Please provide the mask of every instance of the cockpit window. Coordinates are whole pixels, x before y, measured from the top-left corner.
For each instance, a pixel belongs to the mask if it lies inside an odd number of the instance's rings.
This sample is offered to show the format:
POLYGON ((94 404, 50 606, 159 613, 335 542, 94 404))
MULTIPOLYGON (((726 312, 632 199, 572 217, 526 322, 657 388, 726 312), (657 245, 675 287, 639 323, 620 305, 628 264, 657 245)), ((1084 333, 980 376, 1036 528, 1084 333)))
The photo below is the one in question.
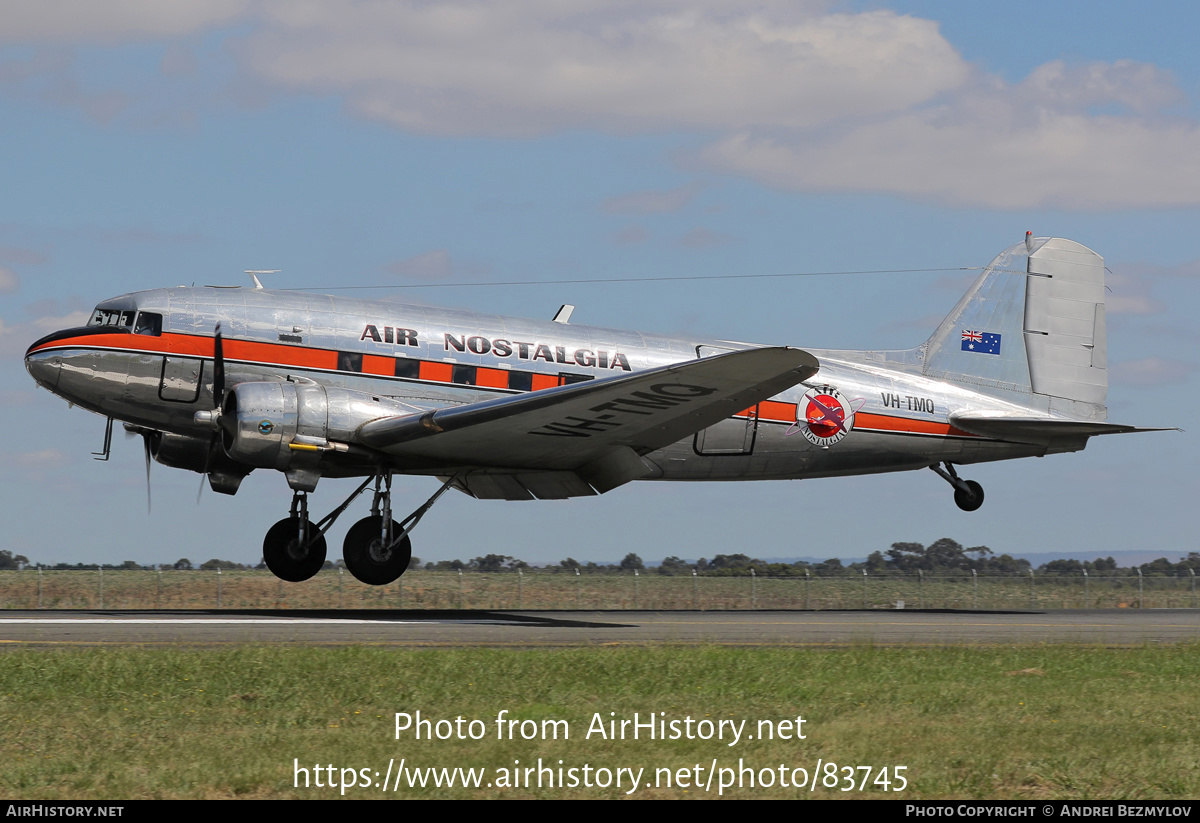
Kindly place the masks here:
POLYGON ((135 312, 130 310, 108 309, 96 308, 88 322, 87 326, 112 326, 125 329, 129 329, 133 325, 135 312))
POLYGON ((157 336, 161 335, 162 329, 162 315, 157 313, 144 312, 140 312, 137 317, 136 325, 134 329, 134 334, 157 336))

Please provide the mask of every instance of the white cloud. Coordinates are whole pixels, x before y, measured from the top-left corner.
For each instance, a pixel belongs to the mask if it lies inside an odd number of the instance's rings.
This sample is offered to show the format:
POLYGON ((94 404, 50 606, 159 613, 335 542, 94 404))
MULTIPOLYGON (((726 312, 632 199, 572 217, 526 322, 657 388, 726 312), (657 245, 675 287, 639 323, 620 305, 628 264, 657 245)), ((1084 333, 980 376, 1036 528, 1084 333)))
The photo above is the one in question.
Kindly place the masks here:
MULTIPOLYGON (((1185 99, 1170 74, 1153 65, 1126 60, 1078 65, 1049 61, 1015 86, 971 68, 932 22, 881 10, 855 14, 826 12, 826 4, 682 2, 489 3, 457 0, 428 6, 365 1, 349 6, 299 1, 266 7, 264 28, 242 44, 243 62, 256 76, 285 87, 342 96, 351 111, 413 132, 522 136, 585 128, 613 133, 689 131, 713 134, 716 142, 694 156, 700 165, 794 191, 878 192, 948 204, 1005 209, 1046 208, 1095 209, 1186 206, 1200 203, 1200 124, 1162 114, 1185 99)), ((608 209, 637 210, 616 197, 608 209)))
POLYGON ((851 126, 829 135, 763 136, 747 131, 722 139, 700 154, 711 167, 752 177, 769 185, 796 190, 881 192, 958 205, 1012 209, 1053 207, 1085 210, 1184 206, 1200 203, 1200 127, 1195 122, 1117 114, 1091 115, 1043 98, 1038 106, 1025 99, 1026 89, 994 88, 988 95, 965 90, 948 103, 851 126))
MULTIPOLYGON (((834 3, 817 0, 588 0, 567 4, 551 0, 505 3, 465 0, 434 2, 272 0, 121 0, 100 4, 83 0, 8 0, 0 43, 111 43, 156 39, 169 43, 163 70, 189 72, 190 58, 171 40, 244 20, 250 24, 232 47, 245 73, 237 88, 253 95, 266 87, 341 97, 350 112, 416 133, 519 138, 580 129, 616 134, 692 132, 712 141, 691 156, 693 164, 795 191, 882 193, 945 204, 1000 209, 1061 208, 1084 210, 1194 206, 1200 204, 1200 122, 1168 113, 1186 99, 1171 74, 1154 65, 1127 60, 1073 64, 1060 60, 1044 63, 1015 85, 971 66, 931 21, 884 10, 833 14, 834 3)), ((86 94, 68 79, 47 92, 103 121, 121 114, 131 102, 120 90, 86 94)), ((639 214, 670 208, 687 190, 675 190, 657 205, 613 198, 605 208, 639 214)), ((26 65, 0 64, 0 79, 37 74, 38 54, 26 65)))
POLYGON ((93 0, 4 0, 3 24, 0 28, 0 43, 112 43, 177 36, 202 31, 233 21, 251 5, 249 0, 110 0, 100 3, 93 0))
POLYGON ((9 269, 0 264, 0 293, 11 292, 16 290, 19 286, 19 279, 17 275, 9 269))
POLYGON ((61 329, 83 326, 91 314, 86 311, 77 311, 61 316, 43 316, 27 322, 9 325, 0 320, 0 357, 21 356, 34 341, 54 331, 61 329))
POLYGON ((883 11, 854 14, 821 14, 824 4, 597 0, 567 4, 542 0, 517 4, 461 0, 432 4, 404 4, 378 1, 348 5, 313 2, 276 3, 264 8, 265 27, 242 44, 241 55, 256 75, 287 87, 343 95, 351 110, 414 132, 522 136, 568 129, 590 129, 618 133, 688 129, 715 130, 753 126, 805 128, 848 116, 903 111, 963 82, 969 66, 939 34, 936 23, 883 11))

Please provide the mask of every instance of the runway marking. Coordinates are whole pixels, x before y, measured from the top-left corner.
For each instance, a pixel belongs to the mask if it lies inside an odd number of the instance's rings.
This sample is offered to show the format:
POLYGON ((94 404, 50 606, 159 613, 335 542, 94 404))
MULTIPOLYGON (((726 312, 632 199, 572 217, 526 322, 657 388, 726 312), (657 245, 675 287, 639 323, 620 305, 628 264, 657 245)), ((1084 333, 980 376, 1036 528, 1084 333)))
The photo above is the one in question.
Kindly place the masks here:
POLYGON ((369 625, 486 625, 515 626, 527 625, 525 621, 494 619, 470 619, 451 620, 434 618, 413 620, 345 618, 248 618, 231 617, 227 618, 0 618, 0 624, 68 624, 149 624, 153 625, 174 624, 256 625, 277 624, 290 625, 303 624, 336 625, 358 624, 369 625))
POLYGON ((330 618, 326 619, 312 618, 0 618, 0 624, 201 624, 244 624, 251 625, 274 624, 347 624, 353 623, 364 624, 411 624, 437 622, 441 621, 378 620, 356 619, 350 618, 344 619, 330 618))
MULTIPOLYGON (((1120 622, 1108 623, 1073 623, 1065 624, 1047 623, 985 622, 975 623, 940 621, 930 622, 890 621, 873 621, 860 623, 846 622, 813 622, 799 620, 789 621, 653 621, 653 625, 732 625, 737 626, 770 625, 837 626, 887 626, 960 627, 973 626, 994 628, 1015 627, 1040 627, 1099 628, 1119 627, 1137 629, 1136 625, 1131 626, 1120 622)), ((1186 624, 1155 624, 1152 628, 1200 628, 1196 622, 1186 624)))

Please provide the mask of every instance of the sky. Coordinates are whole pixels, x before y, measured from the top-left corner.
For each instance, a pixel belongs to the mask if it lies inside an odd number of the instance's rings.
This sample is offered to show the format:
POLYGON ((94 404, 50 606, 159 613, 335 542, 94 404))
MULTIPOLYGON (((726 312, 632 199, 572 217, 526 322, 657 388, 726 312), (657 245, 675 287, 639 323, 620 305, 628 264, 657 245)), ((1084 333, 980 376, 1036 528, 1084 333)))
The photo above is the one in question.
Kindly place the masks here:
MULTIPOLYGON (((249 284, 243 269, 278 269, 268 287, 378 286, 364 295, 549 319, 562 302, 577 305, 572 322, 653 332, 824 348, 905 348, 921 344, 970 283, 972 273, 944 272, 671 282, 651 277, 979 267, 1026 232, 1078 240, 1103 255, 1109 270, 1110 421, 1186 431, 1097 438, 1081 453, 967 467, 988 495, 978 513, 959 512, 947 484, 929 471, 808 481, 691 484, 635 483, 593 499, 532 502, 476 501, 456 493, 443 497, 414 533, 414 553, 424 561, 504 554, 534 563, 701 557, 740 552, 759 557, 860 557, 903 540, 928 544, 942 537, 1004 553, 1113 554, 1141 549, 1174 559, 1198 548, 1193 515, 1200 293, 1200 60, 1192 42, 1200 10, 1180 3, 1033 2, 625 2, 339 2, 6 0, 0 10, 0 410, 6 436, 0 447, 0 547, 42 563, 259 561, 264 531, 286 513, 291 494, 279 472, 254 471, 235 498, 198 490, 200 476, 154 464, 149 515, 141 441, 115 435, 111 461, 97 462, 105 421, 35 387, 21 360, 27 345, 47 332, 81 323, 97 301, 130 291, 183 284, 249 284), (634 282, 497 286, 493 282, 631 278, 634 282)), ((432 478, 399 478, 394 509, 416 509, 438 487, 432 478)), ((309 504, 318 516, 339 504, 355 484, 324 479, 309 504)), ((331 560, 362 505, 329 533, 331 560)))

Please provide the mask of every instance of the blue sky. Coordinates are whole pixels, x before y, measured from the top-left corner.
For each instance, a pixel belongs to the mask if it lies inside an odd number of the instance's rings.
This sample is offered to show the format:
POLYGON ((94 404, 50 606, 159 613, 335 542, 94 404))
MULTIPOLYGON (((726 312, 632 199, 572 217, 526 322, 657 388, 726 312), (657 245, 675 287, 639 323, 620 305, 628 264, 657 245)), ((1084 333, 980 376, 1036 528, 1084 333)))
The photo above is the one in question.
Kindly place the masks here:
MULTIPOLYGON (((280 474, 255 471, 235 499, 196 491, 199 476, 154 465, 154 514, 145 514, 141 442, 118 437, 110 463, 92 462, 104 422, 34 387, 20 361, 27 344, 117 293, 183 283, 242 283, 244 269, 282 269, 269 286, 383 285, 376 296, 548 317, 564 301, 577 304, 574 322, 816 347, 906 347, 920 344, 969 283, 970 275, 943 273, 769 280, 412 289, 419 284, 979 266, 1029 231, 1079 240, 1105 256, 1110 276, 1110 420, 1190 431, 1095 439, 1084 453, 969 468, 989 496, 979 513, 959 513, 945 483, 929 472, 782 483, 634 485, 595 499, 512 504, 445 496, 413 536, 422 560, 509 553, 532 562, 704 556, 740 551, 757 556, 861 556, 897 541, 930 542, 944 536, 1003 552, 1086 552, 1102 556, 1137 548, 1175 557, 1197 548, 1193 526, 1200 251, 1196 221, 1200 194, 1200 62, 1189 39, 1200 13, 1179 4, 1047 3, 596 2, 515 4, 215 1, 162 4, 10 0, 0 14, 0 413, 4 422, 1 546, 43 562, 258 560, 263 532, 285 513, 290 494, 280 474)), ((323 481, 311 504, 325 512, 353 488, 347 481, 323 481)), ((403 479, 397 487, 414 508, 436 487, 432 480, 403 479)), ((347 521, 330 535, 335 558, 347 521)))

